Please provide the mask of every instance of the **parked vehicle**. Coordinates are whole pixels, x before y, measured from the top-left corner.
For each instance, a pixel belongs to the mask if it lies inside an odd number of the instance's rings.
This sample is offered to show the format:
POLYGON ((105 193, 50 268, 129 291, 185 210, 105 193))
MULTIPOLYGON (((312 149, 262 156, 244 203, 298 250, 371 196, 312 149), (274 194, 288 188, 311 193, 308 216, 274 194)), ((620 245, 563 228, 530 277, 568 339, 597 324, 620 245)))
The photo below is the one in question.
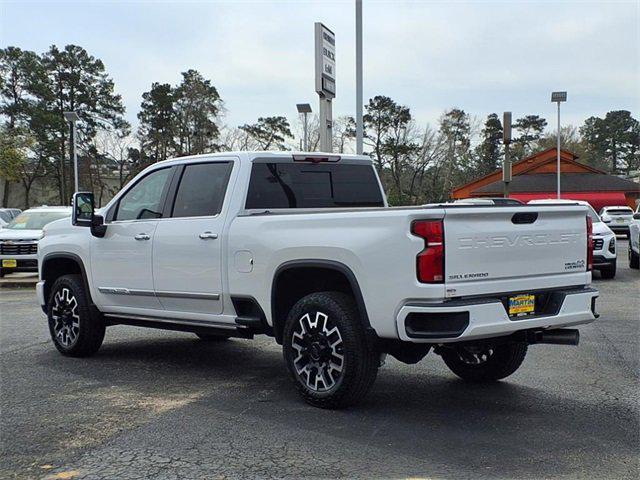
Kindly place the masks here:
POLYGON ((75 194, 72 221, 62 219, 47 226, 39 247, 40 279, 35 292, 47 316, 52 340, 62 355, 88 356, 100 349, 107 325, 126 324, 194 332, 205 341, 268 334, 282 345, 286 367, 303 398, 312 405, 334 409, 359 402, 371 387, 386 353, 405 363, 417 363, 432 349, 456 375, 471 381, 496 381, 517 371, 531 343, 578 344, 578 330, 564 328, 594 321, 597 291, 590 286, 593 256, 591 219, 582 205, 521 205, 517 206, 443 205, 389 208, 370 157, 313 153, 240 152, 186 157, 154 164, 138 175, 105 208, 95 211, 92 193, 75 194))
POLYGON ((71 207, 39 207, 26 210, 13 218, 0 232, 0 278, 8 273, 19 272, 38 272, 37 256, 38 242, 42 235, 42 229, 50 222, 71 216, 71 207))
POLYGON ((491 197, 478 197, 476 198, 468 198, 455 200, 454 204, 455 203, 463 203, 481 205, 512 205, 522 205, 525 203, 515 198, 491 197))
POLYGON ((633 210, 627 206, 609 206, 601 209, 599 215, 603 222, 608 225, 611 230, 617 234, 625 234, 628 238, 629 230, 629 226, 631 223, 633 215, 633 210))
POLYGON ((628 255, 630 268, 635 269, 640 269, 640 205, 638 205, 632 219, 629 227, 628 244, 628 255))
POLYGON ((579 200, 559 199, 540 199, 528 201, 529 204, 576 204, 583 205, 588 208, 588 213, 593 223, 593 269, 599 271, 603 279, 611 279, 615 277, 616 273, 617 249, 615 233, 602 221, 588 202, 579 200))
POLYGON ((0 229, 7 225, 11 220, 21 213, 21 209, 4 208, 0 208, 0 229))

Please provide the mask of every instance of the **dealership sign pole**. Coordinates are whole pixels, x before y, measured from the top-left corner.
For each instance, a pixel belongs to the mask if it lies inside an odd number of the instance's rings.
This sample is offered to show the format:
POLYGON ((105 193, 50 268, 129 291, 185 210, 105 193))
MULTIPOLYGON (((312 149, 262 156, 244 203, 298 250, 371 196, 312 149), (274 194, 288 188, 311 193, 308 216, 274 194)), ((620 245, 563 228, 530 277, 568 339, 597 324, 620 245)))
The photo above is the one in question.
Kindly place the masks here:
POLYGON ((503 172, 504 192, 504 197, 509 198, 509 183, 512 179, 512 171, 511 166, 509 146, 511 142, 511 124, 512 116, 511 112, 503 112, 503 132, 504 154, 503 172))
POLYGON ((335 87, 336 83, 335 70, 335 34, 329 29, 321 23, 315 22, 315 83, 316 91, 319 95, 320 135, 320 150, 326 152, 332 152, 332 99, 335 98, 335 87))
POLYGON ((561 197, 561 155, 560 150, 561 146, 560 113, 560 103, 566 102, 567 98, 567 91, 561 92, 552 92, 551 102, 557 102, 557 198, 560 199, 561 197))

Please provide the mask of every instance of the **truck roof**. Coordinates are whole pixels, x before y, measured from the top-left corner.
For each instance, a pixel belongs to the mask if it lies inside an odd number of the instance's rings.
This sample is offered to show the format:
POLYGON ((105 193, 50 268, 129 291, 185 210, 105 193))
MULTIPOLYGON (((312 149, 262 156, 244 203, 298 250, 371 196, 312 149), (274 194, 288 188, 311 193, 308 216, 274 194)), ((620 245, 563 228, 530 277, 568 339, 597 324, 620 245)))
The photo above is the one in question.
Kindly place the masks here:
POLYGON ((320 158, 324 157, 333 158, 340 160, 349 160, 351 164, 353 162, 372 163, 372 159, 366 155, 320 152, 286 151, 231 151, 227 152, 219 152, 188 156, 173 158, 158 162, 153 165, 162 164, 168 164, 186 162, 184 163, 212 158, 216 158, 233 156, 239 158, 241 162, 251 161, 257 158, 289 159, 295 156, 298 157, 320 158))

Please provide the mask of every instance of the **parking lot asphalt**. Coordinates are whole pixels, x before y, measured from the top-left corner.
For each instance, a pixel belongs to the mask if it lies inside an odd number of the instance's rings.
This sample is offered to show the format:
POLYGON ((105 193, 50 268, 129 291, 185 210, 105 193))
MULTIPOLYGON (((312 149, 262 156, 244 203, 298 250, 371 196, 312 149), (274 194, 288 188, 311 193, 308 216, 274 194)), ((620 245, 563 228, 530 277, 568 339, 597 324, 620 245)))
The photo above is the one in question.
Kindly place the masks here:
POLYGON ((319 410, 302 403, 287 377, 280 349, 269 337, 206 344, 191 334, 119 326, 109 329, 102 349, 91 359, 71 359, 59 355, 49 340, 45 319, 31 289, 0 289, 0 478, 88 478, 103 479, 166 478, 474 478, 637 478, 640 471, 639 345, 640 341, 640 272, 627 269, 625 240, 619 241, 618 274, 614 280, 602 280, 594 273, 594 284, 602 292, 598 303, 601 319, 581 328, 580 347, 533 345, 521 369, 503 382, 490 385, 468 385, 451 374, 437 355, 429 354, 422 363, 408 367, 389 357, 364 405, 344 411, 319 410))

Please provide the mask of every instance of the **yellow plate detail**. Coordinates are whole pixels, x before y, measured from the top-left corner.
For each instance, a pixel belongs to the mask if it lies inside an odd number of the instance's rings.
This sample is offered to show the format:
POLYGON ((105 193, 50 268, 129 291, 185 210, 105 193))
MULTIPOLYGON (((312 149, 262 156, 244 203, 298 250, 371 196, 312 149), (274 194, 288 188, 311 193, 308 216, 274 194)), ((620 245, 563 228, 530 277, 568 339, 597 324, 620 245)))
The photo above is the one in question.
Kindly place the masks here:
POLYGON ((526 294, 528 295, 520 295, 509 298, 509 315, 515 315, 525 313, 531 313, 535 311, 535 295, 526 294))
POLYGON ((3 259, 2 262, 2 267, 5 268, 16 268, 17 266, 17 260, 13 259, 3 259))

